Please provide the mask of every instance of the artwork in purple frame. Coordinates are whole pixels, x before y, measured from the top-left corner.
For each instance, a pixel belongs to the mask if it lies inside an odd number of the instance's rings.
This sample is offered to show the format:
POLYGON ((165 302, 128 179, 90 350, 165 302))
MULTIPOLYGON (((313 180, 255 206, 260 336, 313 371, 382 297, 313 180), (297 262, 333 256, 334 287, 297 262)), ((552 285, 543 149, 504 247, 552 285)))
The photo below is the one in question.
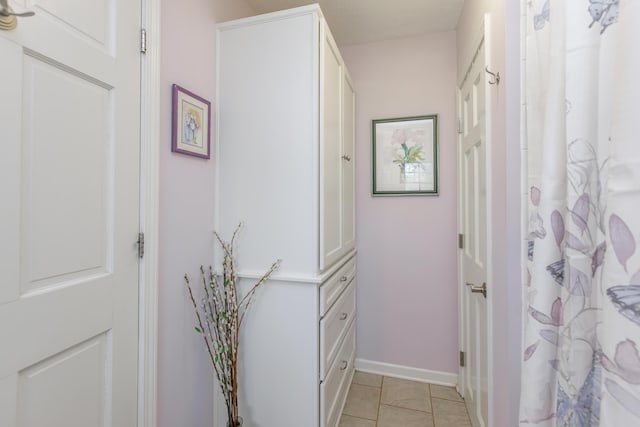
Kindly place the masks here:
POLYGON ((197 157, 208 159, 210 158, 211 124, 211 103, 205 99, 178 85, 174 84, 172 88, 172 151, 197 157))

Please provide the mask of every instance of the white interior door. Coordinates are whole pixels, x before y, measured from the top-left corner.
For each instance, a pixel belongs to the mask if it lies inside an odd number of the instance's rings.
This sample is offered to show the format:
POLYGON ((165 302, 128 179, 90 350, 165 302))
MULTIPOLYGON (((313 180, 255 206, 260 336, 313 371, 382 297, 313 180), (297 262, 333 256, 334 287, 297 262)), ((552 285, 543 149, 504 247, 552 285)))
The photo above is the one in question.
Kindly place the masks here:
POLYGON ((2 150, 0 157, 0 195, 1 199, 0 238, 0 427, 83 427, 106 426, 127 427, 137 425, 138 261, 136 242, 139 226, 140 54, 138 45, 141 5, 139 0, 24 0, 9 2, 16 11, 33 10, 36 16, 20 19, 14 31, 0 31, 0 134, 2 150))
POLYGON ((484 42, 479 49, 459 92, 459 110, 461 121, 458 150, 460 175, 459 184, 460 203, 459 208, 459 227, 463 240, 459 258, 460 271, 461 350, 465 352, 465 366, 461 368, 461 377, 462 391, 472 423, 475 427, 488 425, 488 369, 487 346, 487 299, 481 290, 486 289, 487 275, 487 182, 486 105, 485 101, 486 83, 484 72, 484 42))

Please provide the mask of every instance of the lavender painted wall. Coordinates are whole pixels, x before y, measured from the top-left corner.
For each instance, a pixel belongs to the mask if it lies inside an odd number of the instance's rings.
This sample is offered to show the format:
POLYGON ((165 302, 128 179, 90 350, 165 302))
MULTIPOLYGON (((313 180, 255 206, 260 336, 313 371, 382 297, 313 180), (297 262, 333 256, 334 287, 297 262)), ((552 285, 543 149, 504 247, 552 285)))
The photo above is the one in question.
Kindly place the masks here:
POLYGON ((355 85, 357 96, 356 137, 357 175, 356 179, 358 250, 358 279, 357 358, 450 373, 457 373, 456 206, 456 134, 455 130, 456 32, 442 32, 425 36, 341 47, 341 51, 355 85), (420 115, 438 113, 440 156, 440 196, 371 197, 371 119, 377 119, 420 115))
MULTIPOLYGON (((493 380, 495 391, 495 427, 516 426, 519 365, 520 296, 517 233, 519 197, 512 184, 519 182, 517 143, 519 96, 519 47, 508 41, 519 40, 518 8, 501 0, 478 0, 466 3, 457 31, 341 48, 357 89, 357 145, 358 273, 359 277, 358 358, 452 373, 457 372, 457 344, 455 219, 456 211, 455 86, 464 70, 475 38, 480 32, 483 12, 488 11, 493 15, 492 67, 503 71, 503 85, 492 95, 496 149, 493 156, 496 171, 494 224, 508 224, 496 229, 496 302, 510 308, 494 314, 494 345, 496 374, 493 380), (398 116, 438 113, 440 128, 440 197, 371 198, 370 120, 398 116)), ((197 278, 199 264, 209 264, 212 254, 214 162, 170 153, 171 83, 177 83, 214 102, 215 98, 215 23, 254 14, 244 0, 194 0, 185 8, 184 3, 162 0, 162 114, 160 175, 160 264, 158 392, 158 427, 211 425, 213 394, 211 369, 199 336, 193 333, 193 314, 184 292, 182 277, 185 272, 197 278)))
POLYGON ((520 120, 520 2, 513 0, 478 0, 466 2, 458 24, 457 35, 458 81, 462 79, 480 38, 485 13, 489 14, 491 21, 490 68, 500 72, 502 79, 499 86, 493 86, 489 94, 491 102, 492 118, 492 184, 493 264, 493 280, 489 285, 493 300, 492 330, 488 331, 493 348, 493 374, 489 379, 493 397, 491 425, 495 427, 511 427, 518 424, 518 413, 520 382, 521 334, 521 265, 520 250, 522 241, 520 237, 520 120))
POLYGON ((161 53, 161 89, 162 93, 161 114, 160 197, 159 273, 158 427, 195 426, 211 426, 213 418, 213 372, 200 336, 194 332, 194 314, 186 295, 183 280, 185 272, 197 279, 199 265, 212 263, 214 209, 213 204, 214 162, 170 152, 171 142, 171 84, 176 83, 213 102, 215 97, 215 23, 254 14, 244 0, 195 0, 188 3, 162 0, 161 53))

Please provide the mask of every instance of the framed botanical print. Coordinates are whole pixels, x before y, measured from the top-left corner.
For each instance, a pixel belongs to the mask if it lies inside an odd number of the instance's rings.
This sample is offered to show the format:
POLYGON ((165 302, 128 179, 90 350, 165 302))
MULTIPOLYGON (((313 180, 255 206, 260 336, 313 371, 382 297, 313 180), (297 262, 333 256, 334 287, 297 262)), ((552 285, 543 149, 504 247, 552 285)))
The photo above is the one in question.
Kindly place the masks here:
POLYGON ((428 195, 438 195, 438 136, 437 115, 427 115, 423 116, 372 120, 373 196, 428 195))

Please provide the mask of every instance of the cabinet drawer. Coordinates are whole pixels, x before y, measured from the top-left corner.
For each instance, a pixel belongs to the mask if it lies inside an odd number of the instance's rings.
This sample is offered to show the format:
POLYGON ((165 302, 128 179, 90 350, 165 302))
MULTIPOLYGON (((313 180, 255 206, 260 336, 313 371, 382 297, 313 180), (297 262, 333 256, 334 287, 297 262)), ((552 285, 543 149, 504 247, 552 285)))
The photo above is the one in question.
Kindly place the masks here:
POLYGON ((335 304, 331 308, 326 315, 320 322, 320 379, 325 378, 327 372, 338 352, 340 344, 348 328, 355 316, 356 305, 355 290, 356 281, 351 281, 351 283, 335 304))
POLYGON ((320 411, 321 427, 336 427, 346 399, 354 369, 355 349, 355 322, 352 322, 344 341, 342 343, 338 356, 334 361, 325 379, 320 385, 320 411))
POLYGON ((332 305, 338 298, 344 289, 353 279, 355 277, 356 271, 355 257, 351 259, 326 281, 320 288, 320 317, 324 316, 332 305))

